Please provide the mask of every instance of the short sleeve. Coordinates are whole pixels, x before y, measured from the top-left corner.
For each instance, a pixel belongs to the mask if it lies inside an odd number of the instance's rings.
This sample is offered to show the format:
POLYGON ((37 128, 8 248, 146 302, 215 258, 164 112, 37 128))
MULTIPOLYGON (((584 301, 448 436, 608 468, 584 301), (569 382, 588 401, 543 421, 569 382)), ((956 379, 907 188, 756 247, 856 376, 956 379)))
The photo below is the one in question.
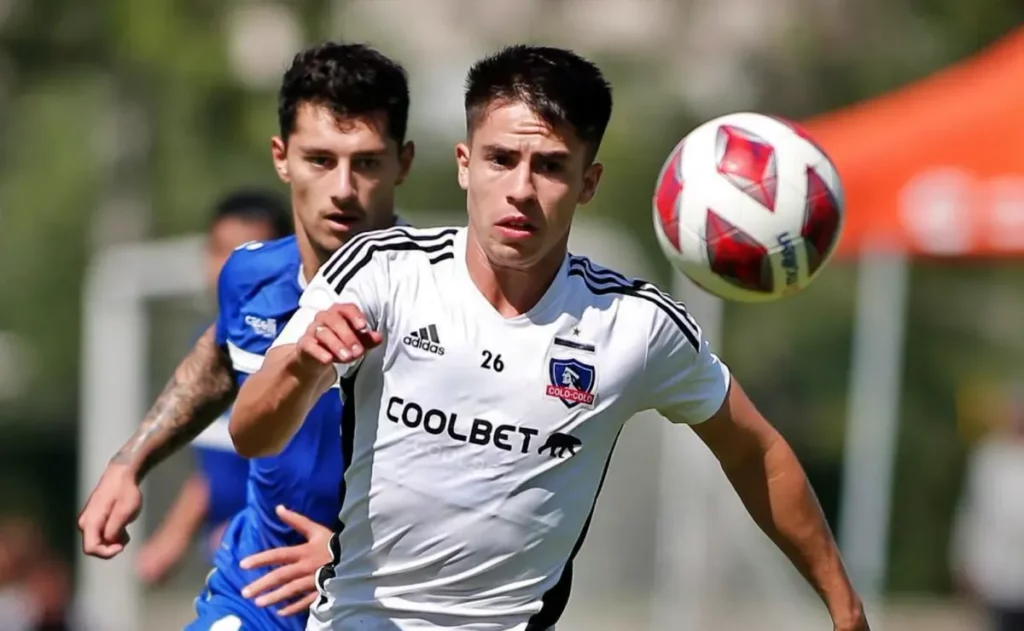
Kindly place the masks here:
MULTIPOLYGON (((272 344, 272 348, 284 345, 297 343, 312 323, 318 313, 336 304, 353 304, 361 310, 373 330, 380 330, 388 282, 386 254, 373 247, 374 241, 366 238, 373 233, 365 233, 353 239, 341 249, 319 270, 301 295, 298 309, 272 344)), ((354 365, 336 365, 340 377, 345 377, 354 367, 354 365)))
POLYGON ((217 345, 223 347, 227 345, 231 328, 231 322, 236 321, 239 310, 240 294, 236 279, 235 264, 237 255, 237 251, 230 256, 221 269, 218 277, 217 290, 218 313, 215 325, 215 341, 217 345))
POLYGON ((655 409, 674 423, 698 424, 707 420, 719 410, 724 402, 730 385, 730 373, 727 367, 711 349, 700 328, 681 304, 659 291, 650 332, 647 359, 643 376, 645 398, 642 409, 655 409))

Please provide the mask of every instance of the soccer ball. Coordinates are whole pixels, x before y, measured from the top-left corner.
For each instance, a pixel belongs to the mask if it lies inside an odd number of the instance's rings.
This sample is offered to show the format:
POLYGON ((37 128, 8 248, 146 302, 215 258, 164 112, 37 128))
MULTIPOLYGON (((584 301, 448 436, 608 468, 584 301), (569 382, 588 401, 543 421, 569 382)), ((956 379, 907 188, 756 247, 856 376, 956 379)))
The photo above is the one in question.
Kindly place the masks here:
POLYGON ((843 226, 844 198, 837 170, 822 149, 799 126, 786 120, 755 113, 737 113, 715 118, 694 129, 674 148, 659 174, 653 201, 653 219, 658 240, 667 258, 699 287, 723 299, 744 302, 769 302, 806 288, 832 256, 843 226))

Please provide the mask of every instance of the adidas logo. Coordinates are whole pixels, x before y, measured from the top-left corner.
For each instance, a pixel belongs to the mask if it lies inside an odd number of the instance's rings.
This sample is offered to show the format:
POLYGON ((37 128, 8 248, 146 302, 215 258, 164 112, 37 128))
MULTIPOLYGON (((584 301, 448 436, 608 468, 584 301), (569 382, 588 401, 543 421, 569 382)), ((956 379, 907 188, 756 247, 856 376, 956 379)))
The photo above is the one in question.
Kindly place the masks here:
POLYGON ((432 324, 428 326, 412 332, 404 337, 403 343, 410 346, 424 350, 437 355, 444 355, 445 351, 440 342, 437 330, 435 325, 432 324))

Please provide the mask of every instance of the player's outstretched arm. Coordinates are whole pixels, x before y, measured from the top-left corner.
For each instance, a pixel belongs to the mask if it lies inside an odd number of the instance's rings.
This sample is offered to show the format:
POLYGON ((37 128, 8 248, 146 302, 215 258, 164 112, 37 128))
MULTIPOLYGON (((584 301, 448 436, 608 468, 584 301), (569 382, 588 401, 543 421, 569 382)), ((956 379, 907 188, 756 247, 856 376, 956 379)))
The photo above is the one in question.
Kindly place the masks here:
POLYGON ((227 351, 215 342, 215 325, 211 325, 198 340, 191 351, 176 368, 171 378, 146 415, 139 429, 112 459, 112 463, 127 465, 137 470, 140 478, 156 465, 198 436, 228 409, 237 392, 232 363, 227 351))
POLYGON ((230 421, 230 431, 236 451, 244 457, 258 457, 279 453, 298 429, 315 403, 331 386, 339 376, 336 365, 344 370, 360 361, 366 351, 378 345, 382 340, 380 333, 371 330, 366 318, 358 307, 352 304, 336 304, 312 316, 312 323, 305 317, 293 317, 267 355, 261 368, 247 379, 240 390, 230 421), (291 343, 299 326, 305 326, 305 330, 295 343, 291 343))
POLYGON ((228 408, 236 392, 231 361, 227 354, 215 341, 215 327, 211 326, 198 340, 192 350, 176 368, 170 380, 146 415, 139 428, 111 460, 79 516, 78 525, 83 537, 83 550, 86 554, 108 559, 119 553, 128 541, 126 528, 138 515, 142 501, 139 484, 150 469, 198 435, 228 408))
POLYGON ((788 557, 824 600, 832 616, 836 631, 868 631, 862 605, 848 578, 837 547, 806 476, 793 451, 784 439, 759 413, 725 365, 712 351, 700 328, 683 306, 650 286, 641 289, 641 295, 657 305, 646 342, 648 350, 641 388, 642 409, 656 409, 672 422, 689 424, 718 459, 726 475, 756 523, 788 557))
POLYGON ((791 561, 823 599, 827 606, 837 631, 867 631, 868 627, 861 602, 850 583, 837 546, 822 513, 819 503, 795 454, 787 442, 760 414, 736 381, 732 380, 726 399, 719 412, 703 423, 693 426, 695 432, 717 457, 726 475, 753 519, 791 561))

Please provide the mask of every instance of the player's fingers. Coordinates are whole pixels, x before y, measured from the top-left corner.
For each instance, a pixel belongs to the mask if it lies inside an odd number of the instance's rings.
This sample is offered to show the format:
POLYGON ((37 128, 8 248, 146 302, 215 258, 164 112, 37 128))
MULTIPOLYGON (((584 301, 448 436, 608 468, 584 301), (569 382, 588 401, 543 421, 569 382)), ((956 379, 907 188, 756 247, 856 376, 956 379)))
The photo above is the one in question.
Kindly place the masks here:
POLYGON ((367 333, 370 329, 368 321, 362 312, 355 304, 348 303, 333 306, 329 311, 337 314, 344 318, 352 327, 354 332, 367 333))
POLYGON ((82 535, 83 552, 88 555, 95 555, 103 541, 102 537, 104 524, 112 508, 112 502, 97 502, 87 506, 79 520, 79 525, 82 535))
POLYGON ((321 332, 329 332, 337 339, 338 347, 337 356, 348 358, 342 360, 342 364, 358 360, 363 355, 364 347, 350 322, 337 312, 323 312, 323 321, 321 332))
POLYGON ((305 573, 304 575, 291 581, 275 590, 269 593, 263 595, 255 599, 255 605, 262 607, 270 606, 309 592, 315 589, 314 576, 305 573))
POLYGON ((261 552, 248 556, 241 560, 240 567, 246 570, 274 565, 281 565, 295 561, 299 558, 299 554, 296 547, 283 547, 275 548, 261 552))
POLYGON ((336 307, 336 312, 344 318, 350 325, 360 343, 366 348, 372 348, 378 345, 382 342, 383 338, 382 334, 371 329, 368 321, 356 305, 350 304, 343 304, 336 307))
POLYGON ((346 363, 354 359, 352 352, 352 341, 354 337, 346 323, 326 318, 319 324, 314 324, 313 335, 317 343, 331 352, 334 362, 346 363))
POLYGON ((290 510, 281 504, 276 507, 276 513, 281 520, 285 523, 308 539, 316 529, 317 524, 304 515, 290 510))
POLYGON ((297 601, 296 602, 278 610, 277 614, 282 617, 287 616, 294 615, 306 612, 317 598, 318 593, 315 589, 313 591, 297 601))
POLYGON ((327 365, 333 364, 335 361, 333 352, 323 346, 315 337, 308 336, 303 338, 299 341, 298 345, 302 354, 311 357, 320 364, 327 365))
POLYGON ((285 585, 307 573, 304 569, 296 564, 288 564, 271 571, 262 577, 251 583, 243 589, 242 594, 244 598, 252 598, 269 590, 285 585))
POLYGON ((116 501, 106 521, 102 535, 105 542, 122 542, 127 535, 126 528, 139 514, 140 504, 137 497, 129 496, 116 501))
POLYGON ((108 559, 112 558, 124 550, 125 545, 121 543, 105 544, 107 543, 96 543, 85 553, 89 556, 102 559, 108 559))

